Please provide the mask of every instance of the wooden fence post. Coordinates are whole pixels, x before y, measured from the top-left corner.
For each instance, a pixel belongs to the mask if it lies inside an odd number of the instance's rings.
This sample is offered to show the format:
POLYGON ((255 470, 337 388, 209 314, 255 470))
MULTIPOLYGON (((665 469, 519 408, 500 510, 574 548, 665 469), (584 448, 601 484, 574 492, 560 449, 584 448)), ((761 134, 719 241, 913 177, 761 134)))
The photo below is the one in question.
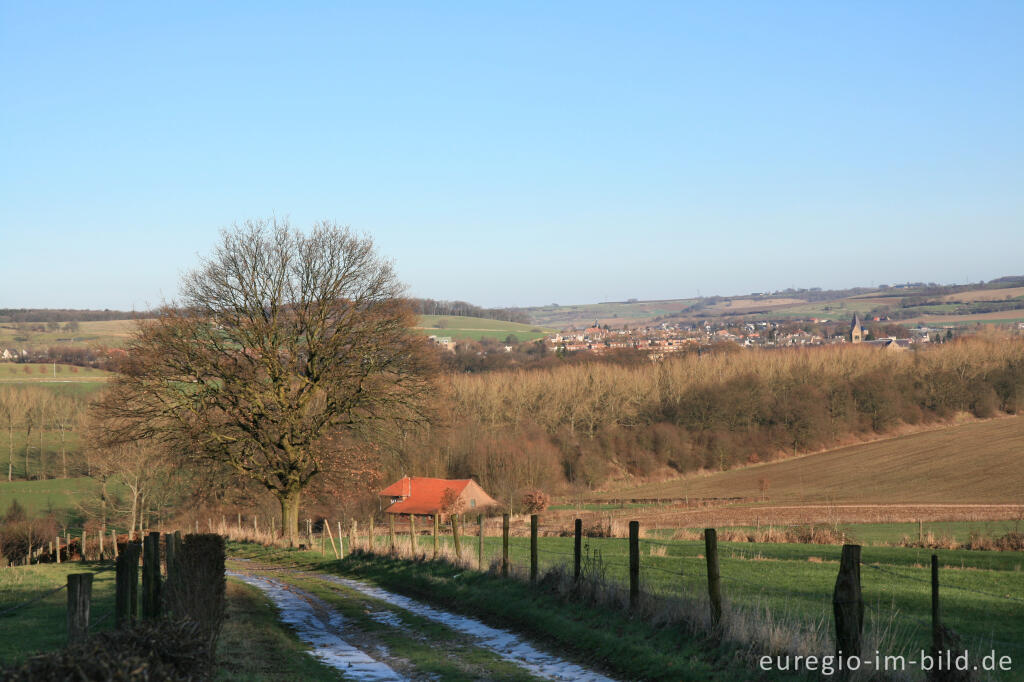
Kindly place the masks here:
MULTIPOLYGON (((337 520, 337 528, 339 551, 339 558, 345 558, 345 551, 343 539, 341 520, 337 520)), ((352 552, 353 547, 350 540, 349 552, 352 552)))
POLYGON ((159 617, 160 611, 160 536, 159 532, 154 531, 147 534, 144 539, 143 552, 143 566, 142 587, 143 591, 142 606, 142 617, 146 620, 153 620, 159 617))
POLYGON ((485 535, 484 518, 481 513, 478 517, 478 570, 483 571, 484 569, 484 547, 485 535))
POLYGON ((637 606, 639 595, 639 569, 640 565, 639 554, 639 521, 629 521, 629 570, 630 592, 630 605, 632 609, 637 606))
POLYGON ((440 516, 438 512, 433 515, 433 557, 435 560, 438 556, 439 550, 439 536, 440 516))
POLYGON ((416 555, 417 547, 417 542, 415 524, 415 514, 410 514, 410 545, 413 557, 417 556, 416 555))
POLYGON ((461 544, 458 521, 458 514, 452 513, 450 516, 450 522, 453 534, 453 542, 457 559, 462 559, 461 544))
POLYGON ((56 538, 56 563, 59 564, 61 563, 61 544, 60 537, 59 534, 56 538))
POLYGON ((137 613, 137 599, 138 567, 139 556, 141 547, 137 542, 130 541, 123 544, 123 548, 118 554, 116 565, 116 585, 115 606, 117 627, 122 628, 130 626, 135 620, 137 613))
POLYGON ((374 551, 375 545, 375 525, 374 518, 371 514, 368 520, 368 540, 367 544, 371 552, 374 551))
POLYGON ((350 530, 350 548, 354 548, 356 546, 357 526, 357 521, 353 518, 350 530))
POLYGON ((325 519, 324 524, 327 534, 330 538, 331 546, 336 558, 340 559, 341 557, 339 554, 338 550, 335 546, 334 538, 331 529, 329 521, 325 519))
POLYGON ((81 562, 86 562, 86 541, 87 535, 85 530, 83 529, 81 537, 81 562))
POLYGON ((944 648, 940 615, 939 590, 938 557, 934 553, 931 557, 931 596, 932 618, 932 648, 936 655, 940 655, 941 650, 944 648))
POLYGON ((167 580, 170 581, 174 575, 176 568, 175 563, 176 557, 175 536, 171 533, 164 533, 164 562, 166 570, 165 573, 167 580))
POLYGON ((119 553, 117 541, 117 537, 116 530, 111 529, 111 543, 115 560, 117 559, 119 553))
POLYGON ((509 572, 509 540, 510 518, 510 514, 503 514, 502 527, 502 565, 501 569, 503 577, 507 577, 509 572))
POLYGON ((93 577, 93 573, 76 573, 67 575, 67 590, 68 594, 67 613, 67 625, 68 643, 72 644, 85 639, 88 635, 90 615, 91 593, 93 577))
POLYGON ((704 530, 705 540, 708 585, 711 613, 712 626, 717 627, 721 621, 722 613, 722 601, 717 547, 717 534, 715 528, 708 528, 704 530))
POLYGON ((861 592, 860 571, 860 563, 861 545, 843 545, 839 570, 833 594, 833 606, 835 619, 837 654, 841 659, 860 656, 864 614, 864 605, 861 592))
POLYGON ((538 528, 539 518, 537 514, 531 514, 530 519, 530 579, 531 583, 536 582, 538 573, 538 528))
POLYGON ((396 545, 395 530, 395 514, 388 514, 389 524, 389 552, 394 553, 396 545))
POLYGON ((582 533, 582 519, 576 518, 574 524, 574 580, 579 581, 581 574, 582 533))

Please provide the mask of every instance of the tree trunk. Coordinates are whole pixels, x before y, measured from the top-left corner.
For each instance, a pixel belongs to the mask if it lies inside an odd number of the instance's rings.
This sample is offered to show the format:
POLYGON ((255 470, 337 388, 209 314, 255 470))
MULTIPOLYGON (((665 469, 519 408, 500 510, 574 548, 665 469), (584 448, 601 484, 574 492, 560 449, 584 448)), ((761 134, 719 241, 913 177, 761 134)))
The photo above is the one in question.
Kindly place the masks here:
POLYGON ((135 533, 135 528, 138 506, 138 494, 133 491, 132 497, 131 516, 131 520, 129 532, 129 539, 133 540, 136 538, 135 533))
POLYGON ((288 539, 289 545, 294 547, 298 544, 299 536, 298 526, 299 516, 299 508, 301 493, 301 487, 295 486, 286 490, 281 490, 276 492, 281 506, 282 516, 282 536, 288 539))

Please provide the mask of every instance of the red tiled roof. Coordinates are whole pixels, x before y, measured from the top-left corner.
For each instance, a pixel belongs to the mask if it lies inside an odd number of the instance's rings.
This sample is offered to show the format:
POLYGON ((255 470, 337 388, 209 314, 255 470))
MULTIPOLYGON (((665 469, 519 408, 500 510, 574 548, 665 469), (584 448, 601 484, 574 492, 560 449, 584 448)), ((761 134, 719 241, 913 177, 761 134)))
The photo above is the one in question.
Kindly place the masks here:
MULTIPOLYGON (((379 494, 385 497, 400 497, 405 498, 389 506, 385 511, 391 513, 422 514, 432 514, 440 511, 442 499, 446 489, 453 489, 456 495, 461 495, 472 481, 471 479, 458 479, 454 480, 416 477, 405 477, 382 490, 379 494)), ((474 486, 480 493, 478 502, 478 506, 485 506, 496 502, 478 487, 474 486)))

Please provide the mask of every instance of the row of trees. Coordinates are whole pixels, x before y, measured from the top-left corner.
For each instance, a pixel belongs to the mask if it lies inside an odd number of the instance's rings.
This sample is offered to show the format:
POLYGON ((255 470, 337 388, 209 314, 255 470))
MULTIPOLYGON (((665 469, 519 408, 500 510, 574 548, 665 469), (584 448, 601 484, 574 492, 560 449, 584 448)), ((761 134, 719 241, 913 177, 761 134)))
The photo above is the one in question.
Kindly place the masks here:
POLYGON ((77 452, 77 442, 85 411, 85 402, 81 397, 54 392, 44 387, 7 385, 0 387, 0 426, 3 430, 3 439, 7 456, 6 477, 8 481, 16 479, 66 478, 84 473, 86 466, 84 459, 73 454, 77 452))
POLYGON ((528 313, 522 310, 513 308, 484 308, 462 301, 449 301, 419 298, 414 298, 408 300, 414 313, 424 315, 438 315, 475 317, 527 324, 532 324, 532 320, 528 313))

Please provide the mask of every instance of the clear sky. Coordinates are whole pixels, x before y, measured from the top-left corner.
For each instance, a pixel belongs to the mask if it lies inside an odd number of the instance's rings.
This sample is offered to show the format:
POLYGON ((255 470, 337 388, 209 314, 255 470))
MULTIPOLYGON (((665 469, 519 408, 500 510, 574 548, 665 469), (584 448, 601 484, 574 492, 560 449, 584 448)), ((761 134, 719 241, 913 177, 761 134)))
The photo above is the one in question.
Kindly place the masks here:
POLYGON ((414 295, 466 300, 482 305, 527 305, 741 293, 790 287, 835 287, 909 281, 965 282, 1024 271, 1024 2, 731 2, 153 3, 33 3, 0 1, 0 307, 144 308, 176 295, 179 276, 213 246, 218 229, 247 218, 287 216, 299 227, 326 217, 373 235, 414 295))

